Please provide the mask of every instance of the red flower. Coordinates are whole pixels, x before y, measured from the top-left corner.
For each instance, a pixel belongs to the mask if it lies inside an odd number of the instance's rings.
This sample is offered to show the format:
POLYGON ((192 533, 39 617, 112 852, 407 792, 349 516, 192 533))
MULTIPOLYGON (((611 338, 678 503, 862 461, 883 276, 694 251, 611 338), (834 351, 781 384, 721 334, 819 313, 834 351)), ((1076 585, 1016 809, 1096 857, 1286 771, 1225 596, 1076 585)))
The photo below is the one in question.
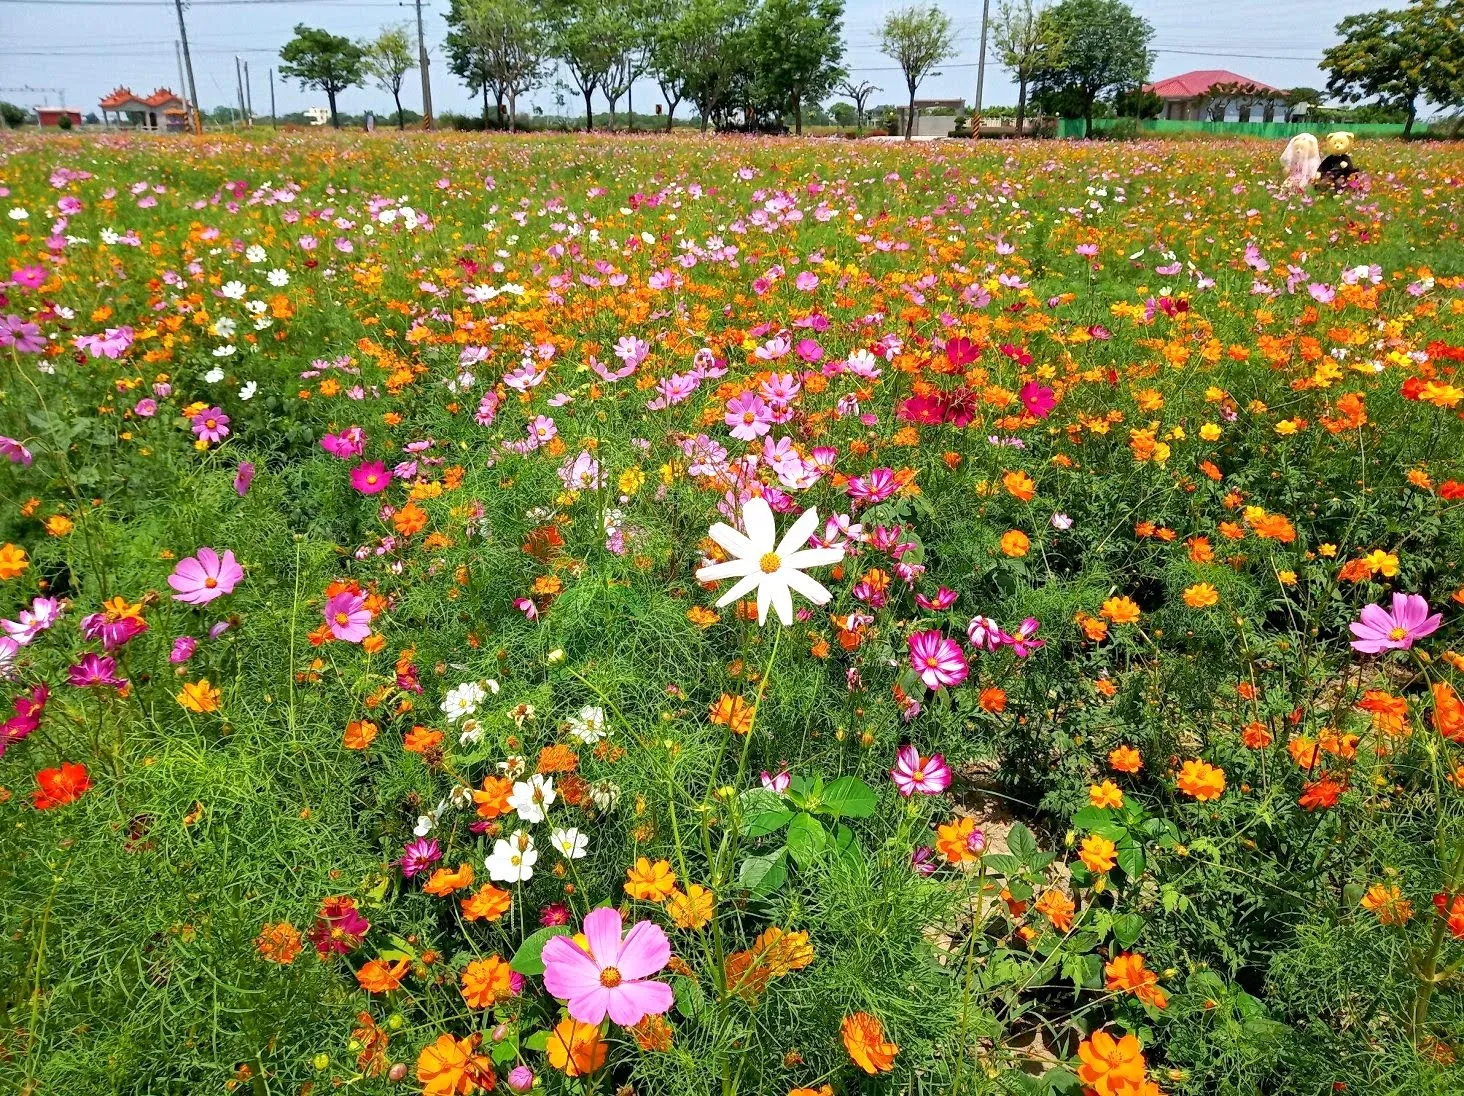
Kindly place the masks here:
POLYGON ((46 810, 66 805, 80 798, 91 786, 86 766, 63 761, 59 768, 42 770, 35 775, 39 786, 32 796, 34 805, 37 810, 46 810))

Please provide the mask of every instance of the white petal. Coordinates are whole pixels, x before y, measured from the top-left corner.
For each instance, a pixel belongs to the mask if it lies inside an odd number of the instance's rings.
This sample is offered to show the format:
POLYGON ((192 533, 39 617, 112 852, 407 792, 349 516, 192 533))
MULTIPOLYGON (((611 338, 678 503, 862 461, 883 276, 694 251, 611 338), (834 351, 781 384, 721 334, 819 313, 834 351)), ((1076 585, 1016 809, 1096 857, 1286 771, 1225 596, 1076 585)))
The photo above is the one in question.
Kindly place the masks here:
POLYGON ((821 606, 827 603, 831 598, 830 592, 818 582, 809 576, 799 571, 785 569, 779 573, 786 585, 796 591, 814 605, 821 606))
POLYGON ((775 576, 775 582, 768 584, 773 587, 771 595, 773 605, 784 627, 791 627, 793 620, 793 607, 788 582, 776 580, 786 577, 780 574, 775 576))
POLYGON ((756 559, 738 559, 729 562, 709 565, 700 569, 696 573, 697 581, 706 582, 733 577, 740 577, 759 570, 759 565, 756 559))
POLYGON ((752 544, 756 557, 773 551, 776 537, 776 527, 774 518, 769 504, 759 496, 746 501, 742 508, 742 516, 748 539, 752 544))
POLYGON ((746 536, 724 523, 718 522, 711 526, 708 532, 709 537, 734 557, 756 559, 760 554, 746 536))
POLYGON ((814 548, 794 552, 787 555, 780 555, 783 568, 801 570, 817 566, 828 566, 841 562, 845 554, 843 548, 814 548))
POLYGON ((734 602, 745 595, 757 586, 766 576, 759 570, 754 570, 723 593, 716 603, 716 607, 723 607, 734 602))
POLYGON ((785 535, 775 551, 781 556, 790 555, 806 545, 809 538, 818 524, 816 509, 809 507, 797 520, 785 535))
POLYGON ((759 585, 757 598, 758 620, 759 628, 765 624, 768 610, 775 588, 785 588, 778 581, 775 575, 767 575, 759 585))

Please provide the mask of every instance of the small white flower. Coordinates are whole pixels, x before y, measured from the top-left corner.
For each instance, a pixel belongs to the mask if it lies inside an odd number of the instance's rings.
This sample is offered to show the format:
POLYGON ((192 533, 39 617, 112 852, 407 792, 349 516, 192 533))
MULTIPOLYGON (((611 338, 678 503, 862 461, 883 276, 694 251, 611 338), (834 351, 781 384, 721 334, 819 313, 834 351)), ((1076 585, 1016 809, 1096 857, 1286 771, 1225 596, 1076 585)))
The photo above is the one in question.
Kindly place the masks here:
POLYGON ((455 808, 464 809, 473 804, 472 789, 465 785, 456 785, 450 793, 450 801, 455 808))
POLYGON ((289 284, 289 275, 287 271, 283 269, 277 268, 268 272, 267 279, 269 284, 275 287, 282 287, 289 284))
POLYGON ((220 367, 216 366, 210 370, 205 374, 204 379, 207 383, 214 384, 218 383, 223 380, 225 375, 224 370, 220 367))
POLYGON ((591 785, 590 792, 592 800, 601 811, 608 812, 614 809, 620 798, 621 793, 618 786, 609 780, 603 780, 591 785))
POLYGON ((418 837, 424 837, 431 832, 435 824, 435 820, 429 814, 424 814, 419 817, 413 830, 414 835, 418 837))
POLYGON ((264 301, 256 299, 252 299, 244 303, 244 308, 253 315, 262 315, 268 307, 264 301))
POLYGON ((237 326, 236 321, 229 317, 220 317, 213 325, 213 331, 216 336, 226 340, 230 339, 234 336, 237 326))
POLYGON ((544 821, 548 807, 555 803, 556 795, 551 778, 541 774, 535 773, 528 780, 514 783, 507 803, 525 823, 538 823, 544 821))
POLYGON ((588 836, 581 833, 576 827, 555 828, 551 833, 550 842, 563 857, 570 860, 583 858, 587 854, 588 842, 588 836))
POLYGON ((450 723, 471 715, 477 711, 487 694, 483 686, 476 682, 468 682, 456 686, 447 693, 440 705, 440 709, 447 717, 450 723))
POLYGON ((1060 531, 1064 531, 1071 528, 1074 522, 1071 517, 1063 513, 1054 513, 1050 519, 1050 523, 1053 528, 1060 531))
POLYGON ((103 242, 108 245, 115 245, 121 238, 119 234, 110 228, 102 228, 99 234, 103 242))
POLYGON ((23 221, 29 219, 29 214, 27 210, 21 207, 12 207, 8 212, 9 219, 16 221, 23 221))
POLYGON ((233 355, 237 348, 231 344, 227 344, 222 346, 217 347, 212 351, 212 355, 217 358, 225 358, 233 355))
MULTIPOLYGON (((272 326, 273 322, 272 318, 267 316, 257 316, 253 322, 253 326, 256 331, 266 329, 272 326)), ((251 344, 254 350, 258 349, 257 344, 251 344)))
POLYGON ((242 300, 246 294, 247 288, 244 283, 238 280, 231 280, 223 284, 220 290, 221 295, 226 298, 232 300, 242 300))
POLYGON ((258 387, 257 382, 251 380, 244 384, 239 391, 238 395, 241 400, 248 401, 256 394, 258 387))
POLYGON ((266 257, 266 251, 261 245, 255 244, 247 248, 245 254, 246 260, 252 264, 256 264, 264 261, 266 257))
POLYGON ((467 746, 476 745, 483 737, 483 728, 477 720, 471 718, 464 720, 459 738, 460 745, 467 746))
POLYGON ((793 624, 792 589, 814 604, 822 607, 832 596, 826 588, 802 572, 805 567, 837 565, 844 557, 844 548, 804 548, 819 523, 815 508, 807 508, 779 542, 771 506, 759 496, 743 503, 742 518, 746 535, 719 521, 710 528, 708 536, 733 557, 732 561, 704 566, 695 573, 699 581, 706 582, 734 577, 740 580, 724 592, 716 604, 723 607, 757 590, 758 626, 764 625, 771 604, 785 627, 793 624))
POLYGON ((604 709, 596 706, 584 706, 576 716, 571 716, 568 721, 569 732, 576 738, 587 745, 592 745, 606 736, 608 732, 604 709))
POLYGON ((524 773, 527 767, 525 759, 519 755, 509 755, 505 760, 498 763, 497 767, 509 780, 515 780, 524 773))
POLYGON ((496 881, 513 883, 524 882, 531 878, 538 856, 532 837, 520 828, 505 839, 497 839, 492 853, 485 859, 485 866, 490 878, 496 881))

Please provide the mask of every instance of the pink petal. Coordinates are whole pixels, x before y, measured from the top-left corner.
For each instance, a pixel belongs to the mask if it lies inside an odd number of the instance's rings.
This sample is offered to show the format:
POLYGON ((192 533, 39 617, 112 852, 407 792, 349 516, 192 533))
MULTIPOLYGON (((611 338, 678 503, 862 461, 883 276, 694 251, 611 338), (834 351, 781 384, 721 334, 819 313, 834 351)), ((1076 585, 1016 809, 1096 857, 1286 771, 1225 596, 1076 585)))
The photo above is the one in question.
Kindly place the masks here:
POLYGON ((1395 625, 1395 619, 1378 604, 1370 604, 1361 610, 1360 617, 1362 622, 1383 635, 1387 635, 1395 625))
POLYGON ((567 936, 555 936, 547 942, 542 952, 542 958, 545 964, 544 980, 546 989, 555 997, 564 1000, 583 995, 600 987, 600 967, 567 936))
POLYGON ((217 575, 219 562, 218 556, 211 547, 203 547, 197 551, 197 560, 205 575, 217 575))
POLYGON ((582 930, 589 945, 589 952, 601 970, 612 965, 618 968, 621 951, 620 938, 622 919, 618 910, 612 907, 601 907, 587 913, 582 924, 582 930))
POLYGON ((670 953, 669 942, 662 928, 649 921, 641 921, 633 925, 620 946, 619 958, 615 965, 626 982, 645 978, 663 969, 669 961, 670 953))
POLYGON ((607 1010, 613 1010, 614 998, 612 991, 597 983, 593 990, 568 1000, 568 1010, 571 1017, 582 1023, 598 1025, 602 1022, 607 1010))
POLYGON ((674 1002, 674 996, 670 986, 663 983, 652 981, 626 982, 609 993, 609 1015, 614 1022, 623 1026, 630 1026, 637 1023, 649 1014, 659 1014, 668 1011, 674 1002))

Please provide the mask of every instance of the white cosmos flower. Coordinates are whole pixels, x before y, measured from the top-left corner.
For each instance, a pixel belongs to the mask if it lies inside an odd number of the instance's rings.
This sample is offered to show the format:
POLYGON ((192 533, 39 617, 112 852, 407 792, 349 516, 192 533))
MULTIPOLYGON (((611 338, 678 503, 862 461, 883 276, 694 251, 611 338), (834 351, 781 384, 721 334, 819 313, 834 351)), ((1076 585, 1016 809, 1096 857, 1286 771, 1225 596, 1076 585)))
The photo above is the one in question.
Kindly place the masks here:
POLYGON ((557 828, 552 831, 550 840, 555 849, 564 857, 571 860, 582 858, 587 854, 588 837, 580 832, 576 827, 567 828, 557 828))
POLYGON ((216 366, 204 375, 204 380, 208 383, 214 384, 218 383, 224 379, 225 374, 222 368, 216 366))
POLYGON ((708 535, 734 558, 730 562, 711 564, 696 571, 697 580, 706 582, 735 577, 740 580, 724 592, 716 604, 723 607, 756 590, 759 626, 764 625, 770 603, 784 626, 791 626, 793 619, 791 589, 819 607, 831 599, 830 591, 802 572, 804 568, 837 564, 845 557, 843 548, 804 548, 820 521, 813 507, 804 511, 780 542, 770 505, 759 496, 743 503, 742 520, 747 531, 745 535, 719 521, 710 528, 708 535))
POLYGON ((506 839, 497 839, 492 853, 485 859, 485 867, 491 879, 501 882, 520 883, 531 879, 538 856, 532 837, 520 828, 506 839))
POLYGON ((584 706, 576 716, 571 716, 568 721, 568 730, 576 738, 587 745, 593 745, 608 734, 604 709, 596 706, 584 706))
POLYGON ((287 271, 283 269, 277 268, 270 271, 266 277, 270 285, 276 287, 282 287, 289 284, 289 275, 287 271))
POLYGON ((456 686, 446 694, 439 708, 445 714, 450 722, 454 722, 463 717, 473 715, 486 698, 487 693, 483 686, 476 682, 468 682, 456 686))
POLYGON ((243 282, 238 280, 231 280, 223 284, 220 290, 220 294, 227 299, 236 300, 242 300, 246 294, 247 288, 243 282))
POLYGON ((267 255, 266 251, 262 246, 255 244, 247 248, 245 254, 246 260, 252 264, 260 263, 264 261, 267 255))
POLYGON ((535 773, 527 781, 515 782, 507 801, 510 808, 516 812, 521 820, 530 823, 542 822, 545 818, 547 809, 557 798, 551 779, 545 775, 535 773))
POLYGON ((238 392, 238 396, 241 400, 248 401, 256 394, 258 387, 257 382, 252 380, 245 383, 238 392))

